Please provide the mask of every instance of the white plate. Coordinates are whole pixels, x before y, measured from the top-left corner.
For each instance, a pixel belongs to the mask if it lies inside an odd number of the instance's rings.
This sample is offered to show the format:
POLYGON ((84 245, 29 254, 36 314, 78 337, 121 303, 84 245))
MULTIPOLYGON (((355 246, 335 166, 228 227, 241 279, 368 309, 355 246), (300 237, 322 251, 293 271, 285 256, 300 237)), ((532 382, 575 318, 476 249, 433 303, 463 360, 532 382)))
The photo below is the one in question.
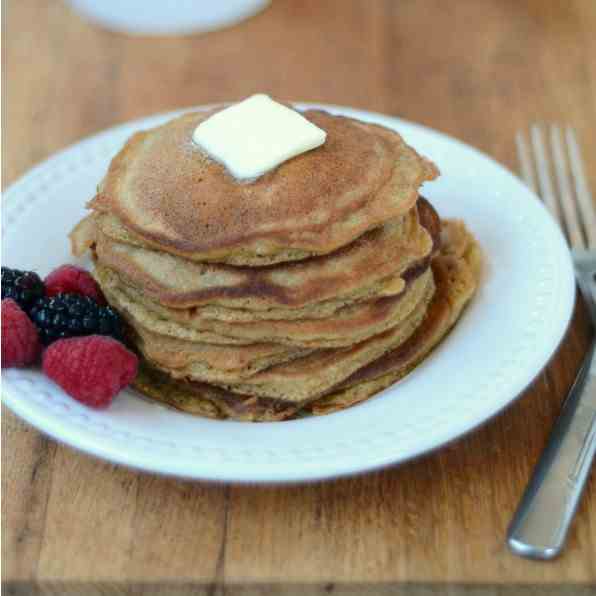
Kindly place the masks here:
MULTIPOLYGON (((73 401, 37 370, 3 370, 3 399, 12 410, 40 430, 69 445, 107 460, 149 471, 197 479, 244 482, 305 481, 355 473, 404 461, 445 444, 476 427, 511 403, 547 363, 565 333, 572 311, 575 284, 569 254, 559 229, 535 197, 520 181, 496 162, 460 142, 421 126, 386 116, 334 106, 316 106, 395 128, 418 150, 436 162, 443 173, 439 180, 425 186, 423 191, 444 217, 462 217, 479 240, 487 260, 480 290, 454 330, 440 346, 406 379, 359 406, 326 416, 285 422, 254 424, 200 419, 148 402, 131 391, 124 391, 107 411, 95 412, 73 401)), ((132 132, 162 123, 174 113, 140 120, 108 130, 63 151, 37 167, 6 191, 3 212, 3 264, 46 273, 57 265, 71 261, 66 234, 85 212, 84 203, 91 197, 110 160, 132 132)))

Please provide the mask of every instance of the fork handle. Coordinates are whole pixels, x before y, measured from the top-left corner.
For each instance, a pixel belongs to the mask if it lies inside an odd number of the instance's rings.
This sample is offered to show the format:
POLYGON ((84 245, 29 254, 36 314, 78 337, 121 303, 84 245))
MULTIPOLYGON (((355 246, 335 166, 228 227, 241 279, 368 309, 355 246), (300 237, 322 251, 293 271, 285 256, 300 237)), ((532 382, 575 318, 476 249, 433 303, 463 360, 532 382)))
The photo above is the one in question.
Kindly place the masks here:
POLYGON ((560 553, 587 479, 596 450, 596 352, 594 342, 582 365, 581 371, 564 403, 546 446, 509 527, 507 536, 510 549, 517 555, 538 559, 552 559, 560 553))

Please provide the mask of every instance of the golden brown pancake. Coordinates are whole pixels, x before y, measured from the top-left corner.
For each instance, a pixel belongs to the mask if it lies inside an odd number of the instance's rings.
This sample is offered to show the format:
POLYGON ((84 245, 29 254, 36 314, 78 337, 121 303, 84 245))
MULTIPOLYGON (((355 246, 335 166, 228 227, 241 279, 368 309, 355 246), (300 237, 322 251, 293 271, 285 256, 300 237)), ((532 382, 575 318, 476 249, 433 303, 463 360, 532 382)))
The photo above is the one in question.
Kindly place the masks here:
POLYGON ((95 239, 95 258, 100 264, 117 272, 127 284, 139 288, 147 296, 165 306, 176 308, 200 307, 200 317, 232 321, 248 321, 259 319, 325 318, 350 302, 399 293, 406 287, 401 275, 407 268, 429 256, 434 245, 439 245, 439 230, 438 215, 426 200, 421 198, 408 214, 365 234, 349 245, 329 254, 300 261, 259 268, 197 263, 167 253, 116 242, 99 232, 95 239))
POLYGON ((223 419, 227 418, 236 420, 253 422, 262 421, 276 421, 288 418, 296 412, 299 406, 295 405, 289 405, 272 400, 248 396, 240 397, 225 390, 211 385, 185 382, 172 379, 169 375, 152 367, 145 361, 141 361, 138 373, 133 383, 135 389, 147 397, 184 412, 208 418, 223 419))
POLYGON ((97 265, 94 274, 110 303, 124 314, 133 327, 142 326, 159 333, 196 341, 223 344, 278 343, 293 347, 324 348, 348 346, 366 339, 396 325, 408 315, 426 292, 426 288, 433 280, 428 265, 414 272, 413 279, 400 294, 356 303, 340 309, 329 319, 260 320, 249 322, 229 322, 201 318, 200 312, 192 309, 172 309, 147 298, 142 292, 126 284, 113 270, 97 265))
POLYGON ((96 219, 93 214, 89 214, 80 221, 77 224, 69 234, 69 238, 71 247, 71 253, 76 257, 82 257, 95 245, 98 232, 96 224, 96 219))
POLYGON ((441 255, 433 261, 437 290, 422 322, 408 339, 398 347, 358 370, 336 386, 330 389, 326 395, 306 403, 288 402, 287 400, 236 394, 225 389, 206 384, 175 380, 145 363, 134 386, 145 394, 183 411, 210 417, 254 421, 267 421, 287 419, 297 414, 301 407, 316 414, 328 413, 348 407, 368 398, 405 375, 447 334, 462 312, 475 290, 478 280, 481 259, 478 245, 460 222, 448 222, 444 236, 445 244, 441 255))
POLYGON ((334 392, 327 397, 309 405, 307 409, 317 415, 326 414, 343 409, 362 401, 392 384, 406 375, 435 347, 454 325, 476 289, 480 277, 481 257, 479 246, 460 220, 450 220, 444 227, 444 249, 441 255, 433 261, 433 271, 435 280, 439 289, 436 297, 431 303, 424 320, 412 337, 397 348, 388 352, 377 360, 361 368, 338 386, 334 392))
POLYGON ((209 382, 236 382, 254 375, 263 369, 309 355, 314 350, 288 347, 278 344, 253 344, 239 346, 188 341, 152 332, 142 327, 136 327, 131 338, 139 351, 158 367, 170 372, 174 376, 204 379, 209 382))
POLYGON ((351 242, 366 232, 406 213, 415 205, 420 184, 439 175, 436 167, 409 147, 396 132, 377 125, 309 109, 304 116, 327 132, 326 144, 285 162, 274 170, 251 182, 240 183, 229 175, 223 166, 208 158, 191 140, 196 126, 214 112, 196 112, 179 117, 162 126, 133 135, 113 160, 96 196, 88 205, 100 215, 98 224, 103 233, 121 242, 141 244, 193 260, 258 265, 305 258, 311 255, 329 253, 351 242))
POLYGON ((186 114, 162 126, 133 135, 112 162, 90 205, 91 214, 79 223, 70 235, 74 255, 90 250, 95 263, 94 275, 108 300, 128 322, 131 339, 142 359, 135 387, 148 396, 185 411, 209 417, 257 421, 286 419, 294 416, 331 412, 360 402, 408 373, 449 331, 475 290, 480 264, 479 249, 462 222, 449 222, 444 229, 432 206, 418 195, 421 184, 438 176, 437 168, 410 148, 396 132, 380 126, 311 109, 304 115, 328 134, 324 145, 293 158, 253 181, 234 180, 222 165, 208 158, 192 141, 192 131, 215 111, 186 114))
POLYGON ((190 362, 185 366, 171 367, 172 354, 164 354, 163 347, 157 347, 151 354, 145 345, 141 344, 140 349, 152 364, 169 373, 172 377, 211 383, 223 386, 233 392, 269 397, 279 398, 289 402, 303 401, 324 393, 328 389, 347 377, 356 370, 404 341, 409 337, 424 318, 427 306, 434 292, 434 283, 427 287, 426 293, 409 315, 396 326, 383 333, 348 348, 317 350, 310 354, 277 364, 251 375, 237 374, 236 371, 206 370, 201 361, 197 367, 195 360, 190 362))

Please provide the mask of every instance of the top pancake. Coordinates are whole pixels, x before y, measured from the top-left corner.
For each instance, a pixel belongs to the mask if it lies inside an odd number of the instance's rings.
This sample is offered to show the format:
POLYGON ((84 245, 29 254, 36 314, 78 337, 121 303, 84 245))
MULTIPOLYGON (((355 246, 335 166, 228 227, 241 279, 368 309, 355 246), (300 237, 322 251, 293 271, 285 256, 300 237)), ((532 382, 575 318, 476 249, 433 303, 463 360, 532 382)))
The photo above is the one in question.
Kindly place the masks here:
POLYGON ((215 112, 190 113, 159 127, 133 135, 113 160, 96 196, 88 205, 99 214, 98 227, 107 235, 121 242, 152 247, 196 261, 212 261, 241 265, 264 265, 328 253, 348 244, 367 231, 408 212, 415 205, 420 184, 439 175, 436 167, 409 147, 396 132, 379 126, 310 109, 304 116, 327 132, 326 144, 296 157, 252 182, 237 182, 221 165, 208 158, 191 140, 195 126, 215 112))

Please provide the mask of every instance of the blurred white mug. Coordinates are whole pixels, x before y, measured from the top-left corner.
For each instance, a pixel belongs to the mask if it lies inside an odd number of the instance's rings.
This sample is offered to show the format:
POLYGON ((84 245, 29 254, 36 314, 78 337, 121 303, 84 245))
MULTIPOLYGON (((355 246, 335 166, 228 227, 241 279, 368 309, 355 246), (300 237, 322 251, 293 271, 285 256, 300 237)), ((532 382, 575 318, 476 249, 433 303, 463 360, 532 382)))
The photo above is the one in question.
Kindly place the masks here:
POLYGON ((68 0, 71 6, 83 16, 96 23, 110 29, 134 35, 180 35, 210 31, 233 25, 259 12, 269 4, 270 0, 68 0))

